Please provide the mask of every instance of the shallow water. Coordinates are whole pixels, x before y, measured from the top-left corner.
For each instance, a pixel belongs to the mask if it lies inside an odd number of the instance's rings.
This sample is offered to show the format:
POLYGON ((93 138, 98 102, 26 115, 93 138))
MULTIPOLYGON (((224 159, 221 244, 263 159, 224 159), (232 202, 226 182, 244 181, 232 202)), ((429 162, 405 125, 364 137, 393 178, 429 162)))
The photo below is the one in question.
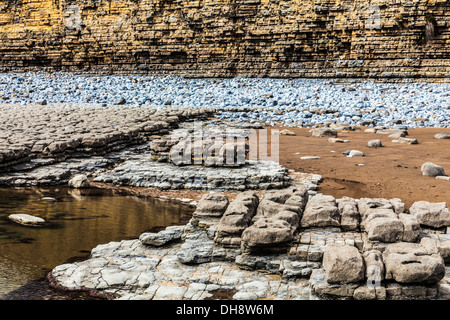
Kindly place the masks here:
POLYGON ((38 188, 28 189, 22 188, 14 189, 10 188, 4 189, 0 188, 0 297, 5 294, 24 285, 30 280, 40 278, 56 266, 76 257, 88 256, 91 250, 99 244, 137 238, 144 232, 158 230, 170 225, 185 224, 190 218, 192 210, 181 204, 154 199, 146 199, 130 196, 124 196, 114 195, 112 191, 90 189, 81 191, 64 188, 38 188), (14 213, 22 213, 41 217, 47 221, 46 225, 38 227, 23 226, 10 221, 7 216, 14 213), (56 200, 44 200, 46 196, 56 200))

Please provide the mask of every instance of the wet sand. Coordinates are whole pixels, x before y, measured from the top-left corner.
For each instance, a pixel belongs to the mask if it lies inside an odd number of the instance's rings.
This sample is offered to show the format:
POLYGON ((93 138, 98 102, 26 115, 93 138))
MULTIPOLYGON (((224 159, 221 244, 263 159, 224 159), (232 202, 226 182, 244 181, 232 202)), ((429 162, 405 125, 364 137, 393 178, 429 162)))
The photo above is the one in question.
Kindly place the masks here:
MULTIPOLYGON (((450 139, 435 139, 434 135, 441 132, 450 133, 450 129, 436 128, 427 128, 409 129, 407 138, 417 138, 420 144, 412 145, 394 143, 387 134, 365 133, 365 126, 361 130, 351 131, 338 130, 338 138, 351 141, 347 143, 328 143, 328 137, 312 137, 310 128, 286 128, 296 133, 296 136, 280 135, 280 164, 297 172, 301 172, 321 175, 324 179, 319 185, 318 192, 335 196, 337 198, 348 196, 358 199, 364 197, 399 198, 403 200, 408 208, 416 201, 445 202, 450 205, 450 182, 436 179, 432 177, 423 176, 420 169, 422 164, 426 162, 432 162, 441 166, 446 170, 446 174, 450 176, 450 139), (346 157, 342 152, 355 149, 364 152, 364 157, 346 157), (368 141, 376 139, 382 140, 383 147, 375 149, 367 146, 368 141), (300 160, 304 156, 319 156, 321 159, 309 160, 300 160)), ((143 188, 119 186, 113 186, 101 183, 90 182, 94 187, 105 188, 112 188, 116 192, 126 194, 133 194, 137 196, 173 199, 190 199, 197 201, 208 191, 180 190, 164 191, 152 188, 143 188)), ((239 192, 224 192, 232 200, 239 192)), ((281 130, 287 127, 275 126, 267 129, 276 129, 281 130)))
MULTIPOLYGON (((294 136, 280 135, 280 164, 295 171, 319 174, 323 176, 323 181, 319 186, 318 192, 331 195, 339 198, 345 196, 357 198, 366 197, 399 198, 403 200, 408 208, 416 201, 423 200, 433 202, 445 202, 450 205, 450 182, 436 179, 433 177, 423 176, 420 169, 422 164, 426 162, 432 162, 445 168, 446 174, 450 176, 450 139, 435 139, 434 135, 441 132, 450 133, 450 129, 434 128, 427 128, 409 129, 407 138, 417 138, 420 144, 412 145, 393 143, 393 139, 384 134, 364 133, 365 127, 360 130, 352 131, 338 131, 338 138, 351 141, 347 143, 328 143, 328 137, 311 137, 310 128, 287 128, 297 134, 294 136), (363 152, 366 156, 350 158, 341 153, 347 150, 358 150, 363 152), (367 142, 378 138, 382 141, 383 147, 375 149, 367 147, 367 142), (318 156, 322 159, 308 160, 300 160, 304 156, 318 156)), ((275 125, 274 129, 285 129, 275 125)))

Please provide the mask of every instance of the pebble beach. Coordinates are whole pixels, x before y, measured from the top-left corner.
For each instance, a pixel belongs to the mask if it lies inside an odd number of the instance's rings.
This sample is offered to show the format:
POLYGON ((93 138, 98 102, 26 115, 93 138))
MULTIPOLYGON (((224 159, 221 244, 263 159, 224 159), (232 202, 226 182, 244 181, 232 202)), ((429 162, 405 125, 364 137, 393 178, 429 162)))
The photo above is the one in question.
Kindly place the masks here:
POLYGON ((216 79, 188 79, 179 77, 129 76, 91 76, 68 73, 15 73, 0 75, 0 102, 16 104, 25 104, 30 103, 45 104, 66 102, 83 104, 87 103, 105 106, 111 105, 156 106, 160 108, 167 106, 206 108, 214 107, 221 111, 217 118, 235 120, 241 122, 273 124, 278 123, 295 126, 318 126, 328 121, 357 125, 361 123, 376 126, 405 127, 450 127, 450 83, 430 83, 407 81, 400 83, 387 83, 359 80, 339 80, 244 78, 216 79))

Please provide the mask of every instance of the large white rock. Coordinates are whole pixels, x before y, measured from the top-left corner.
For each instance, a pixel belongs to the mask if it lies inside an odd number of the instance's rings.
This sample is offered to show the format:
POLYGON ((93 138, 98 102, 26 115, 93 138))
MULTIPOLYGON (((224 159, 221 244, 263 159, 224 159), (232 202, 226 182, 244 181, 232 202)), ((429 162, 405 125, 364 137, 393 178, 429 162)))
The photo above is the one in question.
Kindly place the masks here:
POLYGON ((23 225, 32 226, 37 226, 45 224, 45 220, 39 217, 32 216, 27 214, 13 214, 8 216, 9 219, 15 222, 23 225))

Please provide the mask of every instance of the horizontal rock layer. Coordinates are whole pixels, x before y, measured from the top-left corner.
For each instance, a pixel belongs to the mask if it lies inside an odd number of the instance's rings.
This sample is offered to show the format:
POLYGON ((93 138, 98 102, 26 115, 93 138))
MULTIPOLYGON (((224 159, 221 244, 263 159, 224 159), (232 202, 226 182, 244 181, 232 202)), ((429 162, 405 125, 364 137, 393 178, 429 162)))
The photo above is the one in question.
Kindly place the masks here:
POLYGON ((450 65, 448 42, 450 38, 449 25, 450 5, 448 1, 431 0, 374 2, 345 0, 338 2, 327 0, 302 1, 260 0, 249 1, 235 0, 213 1, 150 1, 146 0, 94 1, 9 0, 0 2, 0 63, 2 70, 43 68, 52 70, 85 71, 91 70, 109 72, 165 74, 200 77, 263 76, 280 77, 398 77, 447 78, 450 65))
POLYGON ((60 103, 44 107, 32 103, 26 106, 11 104, 1 104, 0 109, 2 116, 0 138, 0 173, 7 171, 13 172, 27 170, 56 161, 62 161, 71 157, 87 157, 97 155, 103 155, 109 152, 120 150, 126 147, 141 144, 151 140, 150 136, 166 133, 187 119, 197 119, 212 113, 204 110, 168 109, 159 111, 154 108, 140 108, 121 106, 102 107, 98 105, 82 105, 66 103, 60 103))

